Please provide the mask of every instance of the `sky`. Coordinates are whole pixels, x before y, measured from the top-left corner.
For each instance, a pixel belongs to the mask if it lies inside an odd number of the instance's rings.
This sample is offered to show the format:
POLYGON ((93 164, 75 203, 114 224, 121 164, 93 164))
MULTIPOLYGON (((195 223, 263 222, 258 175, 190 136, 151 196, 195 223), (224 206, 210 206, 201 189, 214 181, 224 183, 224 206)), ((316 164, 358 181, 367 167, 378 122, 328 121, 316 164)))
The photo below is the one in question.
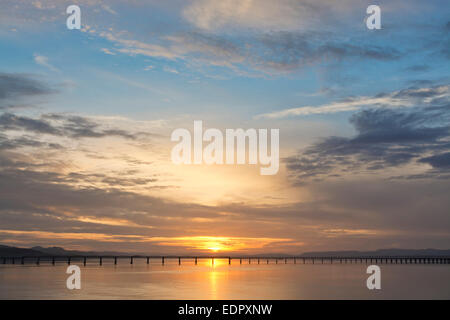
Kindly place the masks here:
POLYGON ((102 1, 98 0, 44 1, 1 0, 0 11, 0 244, 16 246, 59 246, 69 249, 156 253, 296 253, 324 250, 370 250, 382 248, 450 248, 450 78, 450 7, 445 0, 416 1, 234 0, 102 1), (171 133, 179 127, 192 131, 194 120, 202 120, 204 128, 233 129, 239 128, 280 129, 280 169, 276 175, 263 176, 256 165, 175 165, 171 160, 171 133), (381 7, 381 30, 366 28, 366 8, 373 3, 381 7), (66 8, 74 3, 81 8, 81 30, 68 30, 66 8))

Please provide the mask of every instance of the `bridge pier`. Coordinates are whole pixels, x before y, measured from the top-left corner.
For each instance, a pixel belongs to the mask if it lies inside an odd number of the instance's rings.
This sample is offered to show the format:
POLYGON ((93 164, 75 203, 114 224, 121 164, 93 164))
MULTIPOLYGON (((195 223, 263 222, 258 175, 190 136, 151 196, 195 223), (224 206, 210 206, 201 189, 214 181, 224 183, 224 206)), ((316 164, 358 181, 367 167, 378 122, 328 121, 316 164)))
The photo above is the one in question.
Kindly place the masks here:
MULTIPOLYGON (((288 264, 288 260, 292 260, 292 264, 297 264, 297 259, 302 259, 304 265, 309 259, 311 264, 315 264, 316 260, 323 264, 344 263, 356 264, 361 263, 398 264, 450 264, 450 257, 442 256, 431 257, 423 256, 386 256, 368 257, 322 256, 307 257, 285 256, 271 257, 257 256, 251 257, 244 256, 234 258, 239 260, 239 262, 242 266, 243 260, 248 260, 248 264, 257 263, 258 265, 262 263, 266 260, 266 264, 270 264, 270 260, 275 260, 275 264, 283 263, 288 264)), ((66 263, 71 266, 73 259, 77 262, 82 260, 85 267, 89 256, 35 256, 33 257, 19 256, 14 257, 10 256, 0 256, 0 263, 14 265, 18 264, 25 265, 25 259, 31 258, 31 263, 36 263, 38 266, 42 260, 56 266, 56 261, 68 262, 66 263)), ((103 266, 103 258, 114 258, 114 265, 117 265, 117 259, 121 257, 124 258, 130 258, 130 265, 134 264, 134 258, 145 258, 148 266, 150 263, 151 256, 91 256, 91 258, 99 258, 99 266, 103 266)), ((178 264, 182 266, 182 258, 193 259, 197 266, 199 257, 197 256, 191 256, 165 257, 161 256, 161 262, 164 266, 166 258, 178 259, 178 264)), ((214 265, 216 256, 204 256, 205 259, 211 259, 214 265)), ((230 256, 221 258, 228 259, 229 266, 233 258, 230 256)))

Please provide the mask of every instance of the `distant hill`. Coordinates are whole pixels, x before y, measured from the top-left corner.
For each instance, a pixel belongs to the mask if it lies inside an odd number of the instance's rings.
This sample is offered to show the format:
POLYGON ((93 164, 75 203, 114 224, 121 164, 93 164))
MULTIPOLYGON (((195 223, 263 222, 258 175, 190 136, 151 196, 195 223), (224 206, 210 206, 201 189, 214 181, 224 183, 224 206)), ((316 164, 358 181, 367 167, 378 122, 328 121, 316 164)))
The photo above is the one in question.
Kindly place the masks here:
POLYGON ((450 250, 426 249, 394 249, 381 249, 373 251, 342 251, 310 252, 306 252, 300 255, 303 256, 322 256, 326 257, 333 256, 346 256, 350 257, 357 256, 359 257, 364 256, 450 256, 450 250))
POLYGON ((42 255, 42 253, 38 251, 32 249, 24 248, 19 248, 1 245, 0 246, 0 256, 7 256, 11 257, 22 256, 38 256, 42 255))
POLYGON ((37 246, 30 248, 22 248, 14 247, 10 246, 0 245, 0 256, 14 257, 27 256, 66 256, 73 255, 71 256, 82 255, 88 256, 109 255, 119 256, 122 255, 126 255, 126 253, 114 252, 86 252, 82 251, 66 250, 60 247, 50 247, 46 248, 37 246))
POLYGON ((31 248, 31 249, 42 253, 46 255, 64 256, 73 255, 71 256, 82 255, 88 256, 109 255, 116 255, 114 256, 126 255, 126 253, 114 252, 103 252, 87 251, 67 250, 63 248, 59 247, 49 247, 45 248, 40 246, 36 246, 31 248))
MULTIPOLYGON (((111 252, 79 251, 73 250, 69 250, 59 247, 46 247, 37 246, 30 248, 22 248, 0 245, 0 256, 12 257, 27 256, 112 256, 133 255, 137 253, 111 252)), ((450 256, 450 250, 426 249, 381 249, 373 251, 329 251, 307 252, 301 254, 300 256, 321 256, 325 257, 334 256, 360 257, 369 256, 450 256)), ((291 257, 295 256, 291 254, 273 253, 260 253, 262 254, 248 255, 245 256, 252 257, 262 256, 271 257, 291 257)), ((159 253, 142 253, 141 255, 151 254, 156 256, 163 255, 159 253)), ((230 253, 229 256, 236 256, 236 254, 230 253)), ((220 253, 210 255, 221 255, 220 253)))

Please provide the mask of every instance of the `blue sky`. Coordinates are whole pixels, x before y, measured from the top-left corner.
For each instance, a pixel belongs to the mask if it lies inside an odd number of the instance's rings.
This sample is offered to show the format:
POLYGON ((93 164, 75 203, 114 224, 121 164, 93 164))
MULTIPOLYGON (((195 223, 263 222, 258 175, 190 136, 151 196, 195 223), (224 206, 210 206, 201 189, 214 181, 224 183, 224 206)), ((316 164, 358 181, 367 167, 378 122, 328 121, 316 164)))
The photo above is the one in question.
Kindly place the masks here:
POLYGON ((200 250, 203 238, 183 243, 182 237, 215 237, 220 246, 237 248, 240 240, 251 250, 303 251, 305 247, 317 249, 336 249, 426 246, 449 247, 447 186, 448 182, 449 134, 448 128, 450 8, 447 1, 356 1, 268 0, 110 1, 90 0, 68 1, 3 1, 0 11, 0 109, 2 174, 19 186, 27 180, 61 187, 57 192, 94 193, 89 213, 74 203, 35 203, 31 193, 28 208, 7 204, 0 212, 8 223, 0 234, 2 242, 21 245, 36 244, 108 249, 111 244, 104 235, 113 235, 125 250, 200 250), (193 120, 203 120, 206 126, 221 128, 280 128, 282 167, 277 177, 261 178, 253 168, 174 168, 169 160, 171 130, 181 127, 192 129, 193 120), (98 203, 101 193, 121 192, 151 203, 162 201, 161 216, 127 202, 115 213, 98 203), (365 25, 366 9, 371 3, 381 6, 381 30, 368 30, 365 25), (81 6, 81 30, 67 30, 65 8, 72 3, 81 6), (119 234, 132 234, 147 239, 135 242, 120 239, 119 234), (33 223, 49 234, 36 236, 33 223), (418 196, 425 190, 434 190, 432 198, 418 196), (182 224, 190 223, 193 232, 180 231, 182 224), (402 225, 408 211, 415 221, 402 225), (87 229, 79 239, 73 239, 73 232, 87 229), (366 202, 351 201, 353 192, 366 202), (418 204, 401 200, 416 196, 418 204), (50 233, 65 233, 54 241, 50 233), (432 207, 435 216, 424 215, 432 207), (179 222, 173 226, 168 216, 179 222))
MULTIPOLYGON (((441 9, 444 2, 432 1, 426 5, 415 1, 406 6, 400 2, 382 4, 382 30, 370 31, 364 26, 365 6, 359 2, 349 1, 345 8, 336 8, 334 19, 326 16, 323 20, 310 22, 305 26, 294 21, 277 29, 277 20, 268 26, 257 24, 246 27, 245 19, 251 19, 251 14, 240 16, 234 28, 227 28, 227 21, 219 28, 200 28, 195 23, 196 16, 185 14, 189 7, 139 3, 135 5, 110 2, 106 10, 102 2, 81 2, 83 26, 86 32, 67 30, 65 26, 64 4, 42 1, 41 6, 24 4, 13 12, 32 19, 25 24, 9 25, 16 32, 3 31, 1 56, 6 70, 20 72, 44 74, 52 81, 72 81, 76 86, 59 94, 58 100, 77 97, 73 107, 78 111, 142 116, 143 109, 149 112, 143 116, 174 114, 186 109, 195 114, 209 113, 210 108, 233 113, 248 118, 256 114, 304 105, 317 105, 349 96, 370 95, 405 88, 416 78, 437 81, 446 76, 443 67, 447 57, 435 52, 445 45, 447 12, 441 9), (45 56, 55 71, 35 63, 33 55, 45 56), (303 46, 318 46, 310 50, 317 56, 295 57, 303 46), (146 49, 140 54, 133 53, 139 45, 157 45, 162 47, 157 50, 146 49), (125 110, 122 105, 124 95, 133 100, 125 110), (39 22, 40 15, 44 15, 50 22, 39 22), (136 41, 136 44, 126 45, 122 41, 136 41), (334 51, 325 52, 327 46, 333 46, 334 51), (115 55, 105 54, 101 49, 106 49, 115 55), (166 39, 174 36, 178 41, 166 39), (128 54, 118 51, 129 50, 128 54)), ((65 104, 66 110, 72 110, 70 105, 65 104)), ((306 19, 300 13, 298 19, 306 19)))

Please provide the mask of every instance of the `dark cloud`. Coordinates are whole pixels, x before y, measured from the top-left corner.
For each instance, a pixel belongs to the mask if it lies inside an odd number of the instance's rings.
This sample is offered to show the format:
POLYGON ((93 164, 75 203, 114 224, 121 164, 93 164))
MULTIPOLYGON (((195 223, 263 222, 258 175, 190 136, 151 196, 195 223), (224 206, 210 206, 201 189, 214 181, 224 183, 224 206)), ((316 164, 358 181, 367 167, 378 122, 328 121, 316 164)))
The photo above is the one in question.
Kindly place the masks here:
POLYGON ((253 68, 259 70, 288 72, 297 70, 314 63, 337 63, 344 61, 358 59, 366 60, 385 61, 397 60, 402 56, 401 52, 392 47, 377 45, 373 43, 367 43, 359 39, 340 38, 329 33, 317 32, 304 33, 283 31, 260 34, 250 36, 245 34, 232 37, 228 35, 221 35, 197 32, 186 33, 170 38, 175 44, 186 46, 189 53, 192 58, 215 65, 232 66, 240 65, 244 69, 253 68))
POLYGON ((441 49, 441 53, 445 58, 450 59, 450 38, 448 35, 450 31, 450 22, 449 20, 445 26, 444 26, 443 30, 442 41, 440 45, 441 49))
POLYGON ((31 96, 47 94, 54 92, 51 88, 39 81, 29 75, 22 74, 6 73, 0 73, 0 99, 2 99, 20 96, 31 96))
POLYGON ((406 68, 404 69, 407 71, 418 72, 422 72, 430 70, 430 67, 426 65, 413 65, 406 68))
POLYGON ((24 136, 17 138, 9 138, 3 135, 0 135, 0 150, 11 150, 20 148, 25 147, 44 148, 57 149, 64 149, 60 144, 54 143, 43 142, 28 136, 24 136))
POLYGON ((427 157, 420 159, 419 162, 426 163, 430 164, 433 167, 439 169, 450 169, 450 151, 446 153, 440 154, 427 157))
POLYGON ((128 139, 135 139, 136 135, 129 133, 124 130, 115 129, 99 130, 100 125, 92 120, 79 116, 70 116, 56 115, 52 115, 48 115, 47 118, 58 118, 59 120, 63 120, 62 130, 68 135, 74 138, 99 138, 109 136, 119 136, 128 139))
POLYGON ((9 113, 3 113, 0 117, 0 128, 4 130, 20 130, 42 134, 47 134, 75 138, 100 138, 110 136, 116 136, 133 140, 140 136, 147 136, 151 135, 150 133, 138 132, 136 133, 128 132, 124 130, 113 128, 103 129, 101 124, 85 117, 77 116, 53 114, 44 115, 39 118, 32 118, 9 113))
MULTIPOLYGON (((71 173, 64 177, 64 181, 70 183, 76 182, 77 183, 84 182, 82 183, 91 182, 100 183, 105 184, 112 187, 123 187, 138 186, 142 186, 153 183, 159 180, 155 178, 136 178, 113 176, 109 176, 105 174, 89 174, 75 173, 71 173)), ((134 175, 134 172, 130 173, 134 175)))
POLYGON ((424 163, 429 163, 435 168, 443 169, 448 158, 446 151, 450 150, 450 105, 447 97, 442 98, 438 89, 421 91, 413 90, 398 91, 397 95, 403 98, 416 98, 419 94, 421 98, 426 98, 433 103, 425 107, 421 107, 402 109, 367 109, 358 112, 351 117, 350 122, 358 133, 353 137, 329 137, 309 147, 298 155, 286 158, 285 162, 290 174, 297 181, 303 181, 309 178, 320 178, 333 175, 347 175, 362 172, 376 171, 407 164, 415 160, 424 163), (423 157, 430 154, 433 156, 423 157))
POLYGON ((43 120, 38 119, 34 119, 9 113, 5 113, 0 116, 0 127, 4 130, 23 130, 38 133, 48 134, 59 135, 61 132, 49 123, 43 120))
POLYGON ((338 61, 355 58, 373 60, 395 60, 401 57, 401 53, 397 49, 389 47, 383 47, 371 44, 359 43, 355 41, 348 43, 344 40, 340 41, 332 40, 328 39, 329 35, 318 33, 306 34, 287 32, 280 32, 264 35, 260 40, 260 48, 264 55, 260 56, 255 55, 256 62, 260 62, 270 67, 282 69, 295 69, 313 63, 338 61))
POLYGON ((22 98, 39 96, 54 93, 57 91, 55 90, 43 82, 30 75, 14 73, 4 73, 0 72, 0 109, 6 109, 21 108, 28 105, 19 102, 22 98))

